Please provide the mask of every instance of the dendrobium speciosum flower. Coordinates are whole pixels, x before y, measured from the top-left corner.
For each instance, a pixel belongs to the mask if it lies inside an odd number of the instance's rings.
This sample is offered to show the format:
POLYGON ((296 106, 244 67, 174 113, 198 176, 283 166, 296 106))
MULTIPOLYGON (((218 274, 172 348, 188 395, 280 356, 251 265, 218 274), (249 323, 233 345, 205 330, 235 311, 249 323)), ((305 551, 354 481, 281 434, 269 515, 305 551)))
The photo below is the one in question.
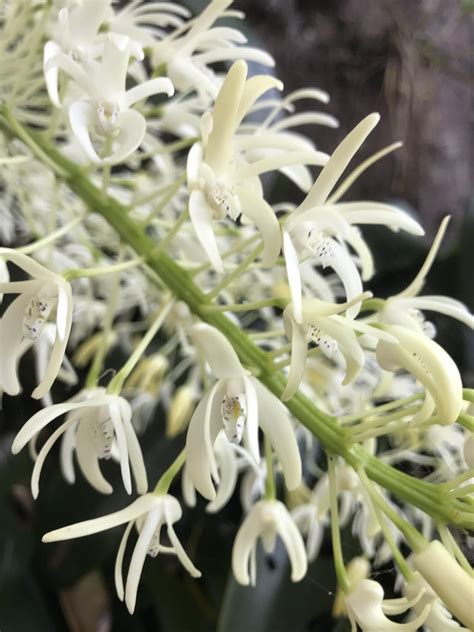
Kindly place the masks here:
POLYGON ((39 493, 39 479, 45 459, 56 441, 62 436, 61 457, 61 466, 66 479, 71 484, 75 479, 73 458, 74 451, 80 468, 87 481, 98 491, 105 494, 112 494, 113 488, 104 477, 100 469, 99 460, 113 457, 115 449, 120 466, 123 482, 127 493, 132 493, 131 470, 135 480, 137 491, 142 494, 146 493, 148 485, 146 472, 140 447, 131 422, 132 412, 130 405, 124 398, 106 393, 102 387, 83 391, 68 402, 48 406, 31 417, 20 430, 12 444, 12 451, 15 455, 30 441, 35 441, 38 434, 54 420, 62 415, 66 415, 66 419, 48 438, 37 456, 32 475, 31 484, 33 496, 37 497, 39 493))
POLYGON ((284 311, 284 323, 286 335, 291 341, 291 361, 287 384, 282 396, 283 400, 290 399, 298 388, 304 373, 306 361, 308 343, 313 342, 318 346, 324 356, 329 359, 333 359, 340 352, 346 364, 345 376, 343 380, 344 385, 349 383, 355 379, 364 363, 364 352, 357 338, 356 332, 367 334, 379 339, 395 342, 395 339, 386 332, 364 323, 341 316, 342 312, 347 312, 354 303, 360 303, 361 299, 367 298, 371 293, 367 293, 360 296, 356 296, 351 302, 337 304, 324 302, 318 299, 304 299, 302 303, 302 322, 298 323, 295 317, 293 306, 289 304, 284 311))
POLYGON ((268 555, 275 549, 277 535, 281 538, 287 551, 291 565, 291 578, 293 582, 300 581, 305 575, 307 571, 307 561, 304 543, 301 535, 289 512, 282 502, 275 500, 262 500, 253 505, 241 526, 235 539, 232 552, 232 569, 237 582, 243 585, 256 585, 257 572, 256 565, 256 552, 257 542, 260 537, 265 551, 268 555))
MULTIPOLYGON (((394 230, 402 229, 416 235, 422 235, 424 232, 420 225, 408 215, 395 206, 371 202, 353 202, 341 203, 328 197, 349 163, 381 117, 374 112, 361 121, 336 148, 300 206, 291 213, 284 226, 283 246, 295 317, 297 322, 301 323, 301 309, 302 291, 299 267, 301 258, 306 257, 325 268, 332 268, 343 284, 347 300, 351 301, 362 292, 361 276, 345 243, 358 255, 362 268, 362 280, 368 280, 373 274, 372 258, 368 247, 354 224, 378 224, 385 225, 394 230)), ((352 318, 356 316, 360 308, 360 304, 355 304, 347 311, 347 316, 352 318)))
POLYGON ((224 268, 212 226, 213 220, 221 220, 229 216, 234 221, 241 215, 255 224, 262 236, 264 247, 262 257, 264 266, 269 267, 275 263, 281 248, 281 235, 278 220, 270 205, 265 201, 259 175, 265 172, 296 164, 325 164, 327 156, 310 148, 302 149, 298 143, 293 151, 288 147, 275 145, 274 138, 269 143, 265 135, 253 134, 248 138, 244 151, 242 147, 243 136, 236 137, 238 127, 257 99, 271 88, 283 89, 281 82, 267 75, 255 76, 247 80, 247 64, 239 59, 230 69, 216 99, 213 112, 204 114, 201 120, 201 130, 202 142, 194 144, 189 153, 187 164, 188 187, 190 191, 189 207, 190 217, 199 240, 216 271, 223 272, 224 268), (261 150, 264 156, 252 162, 248 161, 248 151, 256 149, 261 150))
POLYGON ((258 429, 261 428, 271 444, 282 467, 287 489, 295 489, 301 481, 301 461, 294 433, 287 413, 282 403, 242 366, 233 347, 219 330, 200 322, 192 327, 192 338, 197 348, 204 356, 217 380, 198 405, 190 421, 186 442, 186 461, 187 471, 194 486, 204 497, 213 500, 216 496, 213 480, 218 484, 219 476, 214 449, 214 445, 221 430, 224 430, 228 441, 238 444, 242 442, 256 465, 260 462, 258 429))
POLYGON ((403 613, 419 601, 422 596, 423 590, 412 599, 402 598, 388 600, 384 599, 384 590, 378 582, 368 579, 363 579, 354 585, 344 597, 344 603, 346 611, 351 623, 351 632, 357 632, 358 625, 363 632, 416 632, 428 617, 430 609, 427 605, 416 618, 406 623, 397 623, 390 620, 386 615, 398 615, 403 613))
POLYGON ((68 74, 82 92, 81 96, 70 104, 68 110, 70 124, 75 137, 90 160, 96 163, 102 162, 115 164, 124 160, 137 149, 144 139, 146 131, 146 120, 140 112, 131 109, 134 104, 155 94, 164 93, 170 96, 175 92, 170 80, 166 77, 150 79, 127 90, 126 85, 128 71, 131 55, 141 58, 143 54, 141 50, 128 36, 111 33, 107 35, 100 62, 95 62, 86 70, 63 53, 58 53, 50 58, 44 67, 46 73, 52 69, 62 69, 68 74), (95 144, 98 140, 101 147, 98 154, 95 144))
POLYGON ((71 286, 63 277, 50 271, 28 256, 10 249, 0 248, 0 258, 17 266, 30 276, 30 280, 20 281, 8 281, 0 283, 0 294, 18 294, 7 308, 0 320, 0 334, 2 346, 0 357, 0 390, 10 395, 17 395, 21 389, 17 373, 18 362, 28 349, 32 347, 41 335, 48 320, 54 320, 56 333, 46 369, 32 395, 36 399, 40 399, 48 392, 61 369, 71 329, 73 308, 71 286))
POLYGON ((174 554, 192 577, 200 577, 201 573, 193 564, 184 550, 177 536, 173 525, 182 517, 182 512, 179 502, 171 495, 156 495, 149 493, 140 497, 124 509, 102 517, 85 521, 49 532, 43 536, 43 542, 54 542, 87 536, 107 530, 123 524, 128 523, 121 540, 117 554, 115 566, 115 585, 119 598, 125 602, 130 614, 134 612, 138 587, 143 567, 147 554, 155 558, 159 553, 174 554), (131 559, 124 589, 122 567, 126 548, 130 533, 134 524, 139 534, 131 559), (171 545, 165 545, 161 543, 161 530, 165 527, 171 545))

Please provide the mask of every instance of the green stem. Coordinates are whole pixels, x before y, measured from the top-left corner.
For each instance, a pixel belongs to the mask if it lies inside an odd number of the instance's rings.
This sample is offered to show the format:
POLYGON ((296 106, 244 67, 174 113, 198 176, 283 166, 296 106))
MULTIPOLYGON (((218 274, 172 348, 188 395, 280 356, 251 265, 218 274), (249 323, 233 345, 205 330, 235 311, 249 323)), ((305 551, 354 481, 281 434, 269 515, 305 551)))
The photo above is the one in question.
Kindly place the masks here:
MULTIPOLYGON (((101 215, 117 232, 123 241, 137 253, 154 274, 153 279, 169 288, 177 299, 184 301, 196 316, 222 332, 233 347, 244 365, 258 368, 259 380, 279 398, 287 382, 282 374, 272 371, 266 352, 253 343, 249 336, 222 313, 207 311, 209 300, 194 282, 190 273, 159 249, 151 237, 128 215, 127 210, 118 200, 106 195, 92 184, 81 168, 68 160, 38 132, 28 131, 17 122, 12 123, 11 117, 4 108, 0 108, 0 127, 9 135, 23 139, 30 147, 38 158, 52 167, 57 174, 63 175, 67 184, 91 210, 101 215)), ((349 445, 344 431, 337 419, 319 410, 306 396, 298 392, 285 404, 290 412, 319 439, 328 451, 339 455, 355 469, 363 467, 369 478, 404 501, 413 505, 432 516, 435 521, 453 524, 469 529, 474 526, 474 510, 468 504, 447 498, 441 485, 423 481, 402 472, 371 455, 360 445, 349 445)))
POLYGON ((331 527, 331 532, 333 555, 338 585, 345 594, 350 591, 350 583, 344 562, 341 541, 338 502, 337 484, 335 464, 335 458, 328 454, 328 473, 329 485, 330 505, 331 527))
POLYGON ((250 303, 222 304, 215 305, 213 304, 205 307, 204 309, 209 312, 215 311, 226 312, 245 312, 257 310, 267 307, 282 307, 284 300, 276 298, 269 299, 263 299, 263 300, 250 303))
POLYGON ((234 280, 240 276, 254 261, 264 248, 263 243, 261 243, 245 257, 239 265, 218 284, 207 295, 208 300, 218 297, 222 290, 230 284, 234 280))
POLYGON ((185 449, 183 449, 175 460, 167 470, 162 475, 157 483, 153 492, 156 495, 163 495, 167 494, 170 487, 174 479, 184 465, 186 458, 185 449))
POLYGON ((148 346, 152 341, 167 317, 173 304, 172 302, 168 302, 160 311, 157 317, 149 329, 135 349, 129 359, 111 381, 107 389, 109 393, 118 394, 121 392, 123 385, 125 381, 135 367, 137 363, 140 359, 148 346))
POLYGON ((265 454, 265 458, 267 471, 265 485, 265 499, 270 501, 276 499, 276 489, 273 466, 273 453, 272 448, 270 442, 266 436, 264 442, 265 454))
POLYGON ((134 267, 143 263, 143 259, 139 257, 130 261, 119 263, 114 265, 83 269, 80 268, 76 269, 70 269, 64 272, 62 276, 68 281, 70 281, 81 278, 87 278, 106 275, 108 274, 121 272, 134 267))

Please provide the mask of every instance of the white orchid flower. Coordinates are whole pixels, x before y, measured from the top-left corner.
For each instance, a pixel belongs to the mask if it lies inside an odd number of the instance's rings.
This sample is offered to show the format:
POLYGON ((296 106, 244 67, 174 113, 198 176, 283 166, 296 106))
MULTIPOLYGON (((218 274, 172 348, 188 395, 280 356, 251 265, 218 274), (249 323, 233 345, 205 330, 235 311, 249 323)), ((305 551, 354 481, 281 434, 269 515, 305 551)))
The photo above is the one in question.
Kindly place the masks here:
POLYGON ((277 398, 243 368, 233 348, 222 333, 208 325, 201 323, 192 327, 191 334, 196 347, 203 353, 217 379, 211 388, 198 405, 190 421, 186 441, 186 456, 187 470, 194 486, 200 494, 212 501, 216 496, 213 480, 218 484, 220 479, 213 446, 222 428, 229 442, 238 444, 242 442, 256 465, 260 462, 258 430, 260 426, 272 446, 281 465, 287 489, 295 489, 301 481, 301 462, 295 435, 285 408, 277 398))
POLYGON ((429 613, 425 621, 426 628, 433 632, 469 632, 468 628, 462 627, 457 621, 453 619, 452 615, 443 604, 437 595, 419 573, 415 572, 412 577, 404 586, 404 593, 408 599, 412 599, 423 590, 422 598, 413 607, 413 612, 415 616, 420 614, 427 605, 429 608, 429 613))
POLYGON ((354 585, 344 597, 344 605, 351 624, 351 632, 357 632, 357 625, 364 632, 416 632, 425 621, 429 614, 430 610, 429 606, 425 606, 420 613, 414 620, 402 624, 391 621, 386 615, 399 615, 417 603, 424 592, 419 593, 412 599, 404 598, 385 600, 383 588, 379 583, 369 579, 363 579, 354 585))
MULTIPOLYGON (((302 294, 300 270, 300 259, 307 257, 324 268, 328 267, 332 268, 343 284, 346 296, 349 301, 362 292, 361 276, 345 244, 354 250, 360 260, 362 268, 362 280, 369 280, 373 274, 373 263, 370 251, 355 224, 363 224, 385 225, 394 230, 402 229, 416 235, 425 234, 420 225, 408 215, 393 205, 370 202, 358 202, 336 203, 328 199, 335 185, 351 160, 380 119, 378 114, 373 113, 361 121, 336 148, 311 188, 302 204, 292 213, 285 223, 283 243, 288 278, 296 320, 301 323, 301 306, 302 294)), ((356 304, 348 312, 349 317, 355 317, 361 306, 356 304)))
MULTIPOLYGON (((235 489, 237 483, 239 468, 235 446, 228 440, 224 430, 220 430, 213 447, 216 462, 219 474, 219 482, 215 498, 206 507, 207 513, 216 513, 222 509, 230 499, 235 489)), ((183 496, 188 506, 194 507, 196 503, 196 492, 186 464, 185 463, 182 479, 183 496)))
POLYGON ((123 482, 127 493, 131 494, 132 488, 130 467, 134 477, 138 493, 146 493, 148 485, 146 472, 141 449, 131 422, 132 412, 130 405, 123 397, 107 394, 102 387, 84 391, 68 402, 47 407, 32 416, 19 431, 12 445, 12 451, 15 455, 30 441, 35 441, 39 433, 54 420, 65 414, 67 418, 47 439, 37 456, 33 470, 31 482, 32 493, 35 498, 39 495, 39 478, 46 457, 57 440, 62 436, 61 457, 61 466, 67 481, 72 484, 75 480, 73 456, 75 450, 78 464, 87 481, 98 491, 105 494, 113 493, 112 487, 102 474, 99 464, 100 459, 107 459, 111 457, 115 445, 118 454, 123 482))
POLYGON ((232 553, 232 565, 233 573, 237 582, 243 585, 256 585, 256 553, 257 541, 260 537, 265 551, 268 555, 275 549, 277 535, 283 541, 291 563, 291 578, 293 582, 301 581, 307 572, 307 561, 304 543, 301 535, 289 512, 282 502, 275 500, 261 500, 253 506, 240 527, 234 542, 232 553))
POLYGON ((146 131, 146 119, 138 111, 131 109, 134 104, 155 94, 164 93, 171 97, 175 89, 167 77, 151 79, 126 90, 127 74, 131 55, 141 58, 144 54, 126 35, 108 34, 105 42, 101 62, 95 62, 88 72, 61 52, 48 61, 45 69, 58 68, 64 70, 85 94, 82 98, 73 102, 69 107, 69 119, 73 133, 90 160, 95 163, 116 164, 124 160, 137 149, 144 139, 146 131), (98 154, 93 142, 93 134, 100 140, 106 154, 102 159, 98 154))
POLYGON ((100 54, 103 47, 99 35, 99 29, 111 10, 111 0, 97 0, 93 2, 88 1, 82 2, 70 10, 66 6, 59 11, 57 25, 55 31, 55 38, 45 43, 43 59, 45 79, 48 94, 53 104, 57 107, 61 107, 58 82, 59 78, 59 67, 49 62, 60 53, 69 57, 73 62, 80 63, 84 69, 90 68, 92 63, 100 54))
POLYGON ((453 423, 458 417, 463 405, 463 390, 461 377, 458 368, 447 352, 439 345, 424 334, 417 331, 396 325, 387 325, 385 331, 396 339, 397 344, 380 339, 376 349, 376 357, 379 364, 383 369, 393 372, 401 368, 412 374, 426 388, 425 401, 423 407, 423 418, 428 418, 436 408, 440 423, 445 424, 453 423))
POLYGON ((143 47, 152 48, 160 40, 168 37, 167 28, 179 29, 184 23, 184 18, 190 17, 190 12, 185 7, 173 2, 154 2, 144 3, 140 0, 133 0, 108 17, 107 22, 110 32, 126 35, 143 47))
POLYGON ((347 312, 353 305, 368 297, 371 293, 365 293, 348 302, 339 304, 322 302, 318 299, 305 299, 301 305, 301 323, 297 322, 293 306, 289 304, 284 311, 284 321, 285 331, 292 344, 290 369, 286 386, 282 396, 282 400, 288 400, 295 394, 302 380, 305 370, 308 342, 314 342, 326 358, 333 359, 339 354, 344 358, 346 368, 343 386, 355 379, 364 363, 365 358, 363 349, 358 341, 356 332, 371 335, 378 339, 395 342, 395 339, 384 331, 339 315, 343 312, 347 312))
POLYGON ((54 318, 55 328, 55 336, 48 362, 38 385, 31 394, 34 399, 41 399, 48 392, 61 369, 71 329, 73 308, 71 286, 63 277, 50 271, 26 255, 7 248, 0 248, 0 259, 12 262, 32 278, 25 281, 12 281, 0 282, 0 293, 18 295, 7 308, 0 320, 0 338, 2 346, 2 352, 0 356, 0 390, 10 395, 17 395, 21 389, 17 373, 17 364, 26 351, 39 339, 48 320, 54 318))
POLYGON ((182 512, 179 502, 171 495, 160 496, 149 493, 138 498, 124 509, 105 516, 68 526, 49 532, 43 536, 42 541, 46 543, 72 539, 87 536, 107 530, 123 524, 128 523, 121 540, 116 558, 115 569, 115 584, 118 596, 126 605, 130 613, 134 612, 138 587, 146 556, 156 557, 160 553, 175 554, 192 577, 200 577, 201 573, 194 566, 180 543, 173 526, 182 517, 182 512), (131 559, 125 586, 123 581, 122 566, 129 535, 135 524, 139 534, 131 559), (165 525, 171 545, 164 545, 160 543, 161 531, 165 525))
POLYGON ((474 433, 468 433, 466 436, 463 447, 463 453, 464 459, 466 463, 469 468, 474 469, 474 433))
POLYGON ((152 47, 152 64, 156 68, 166 64, 166 72, 180 92, 196 90, 202 101, 207 101, 216 97, 221 81, 208 67, 209 64, 232 61, 239 59, 255 62, 265 66, 274 66, 274 59, 266 52, 252 47, 242 46, 248 41, 241 32, 231 27, 212 27, 219 17, 226 17, 226 10, 234 0, 211 0, 207 7, 197 16, 187 22, 152 47))
POLYGON ((474 610, 472 606, 472 602, 474 591, 474 577, 459 565, 456 560, 439 541, 431 541, 425 549, 414 554, 411 558, 413 566, 428 584, 443 603, 454 616, 470 630, 474 629, 474 610))
POLYGON ((432 265, 437 255, 451 217, 447 216, 443 220, 426 258, 418 273, 411 283, 401 292, 386 300, 383 309, 378 313, 382 322, 403 326, 427 335, 432 338, 435 336, 436 331, 433 324, 425 320, 422 310, 433 311, 455 318, 474 330, 474 317, 463 303, 447 296, 419 296, 432 265))
MULTIPOLYGON (((202 143, 196 143, 189 152, 187 166, 188 185, 190 192, 189 207, 190 217, 199 240, 216 271, 223 272, 224 268, 212 226, 213 220, 221 220, 228 216, 235 221, 240 215, 255 224, 262 236, 264 247, 262 257, 264 266, 269 267, 275 263, 281 249, 281 232, 275 213, 263 197, 262 185, 258 176, 262 173, 294 164, 324 164, 328 156, 312 149, 289 149, 281 146, 276 154, 270 142, 266 156, 254 162, 247 162, 241 138, 235 136, 241 122, 259 96, 272 88, 282 88, 281 82, 269 76, 254 76, 247 80, 247 64, 240 59, 231 67, 217 96, 212 114, 206 112, 201 119, 202 143)), ((265 137, 253 134, 247 138, 245 150, 256 149, 267 150, 265 137)))
POLYGON ((306 540, 305 546, 308 562, 313 562, 318 557, 323 541, 325 525, 323 521, 319 520, 317 516, 317 509, 315 505, 311 503, 305 503, 291 510, 291 515, 294 522, 306 540))

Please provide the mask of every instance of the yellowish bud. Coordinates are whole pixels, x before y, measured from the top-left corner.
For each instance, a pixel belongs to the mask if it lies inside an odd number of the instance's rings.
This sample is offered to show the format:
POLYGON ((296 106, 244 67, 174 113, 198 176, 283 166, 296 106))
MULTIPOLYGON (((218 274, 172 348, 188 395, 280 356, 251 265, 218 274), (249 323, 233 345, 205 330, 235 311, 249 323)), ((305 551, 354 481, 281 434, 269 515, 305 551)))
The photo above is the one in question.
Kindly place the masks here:
POLYGON ((186 429, 192 413, 194 409, 195 402, 193 389, 190 386, 184 385, 177 388, 172 398, 168 412, 166 423, 166 436, 172 438, 178 435, 186 429))

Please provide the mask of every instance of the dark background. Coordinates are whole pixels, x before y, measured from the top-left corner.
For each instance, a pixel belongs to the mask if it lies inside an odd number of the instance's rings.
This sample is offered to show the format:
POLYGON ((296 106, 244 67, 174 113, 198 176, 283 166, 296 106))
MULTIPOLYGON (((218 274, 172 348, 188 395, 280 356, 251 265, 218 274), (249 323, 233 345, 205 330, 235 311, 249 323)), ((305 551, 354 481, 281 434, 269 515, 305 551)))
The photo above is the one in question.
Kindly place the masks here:
MULTIPOLYGON (((416 272, 442 216, 448 212, 454 216, 445 247, 425 291, 450 294, 473 306, 473 257, 474 217, 470 208, 472 157, 472 16, 468 2, 448 0, 237 0, 233 7, 247 11, 246 32, 250 40, 268 49, 277 61, 277 75, 284 81, 286 91, 313 85, 331 93, 331 104, 321 107, 337 117, 341 125, 338 131, 314 126, 307 129, 321 150, 331 152, 344 135, 370 111, 379 111, 383 118, 356 162, 395 140, 403 140, 404 148, 371 167, 348 194, 346 198, 398 201, 421 219, 427 228, 427 240, 416 240, 381 229, 365 231, 375 252, 378 273, 370 287, 382 297, 403 287, 416 272)), ((28 396, 32 389, 31 365, 26 360, 21 367, 25 395, 15 399, 4 396, 0 425, 0 629, 4 632, 94 631, 207 632, 307 632, 348 630, 347 621, 335 622, 330 615, 335 587, 329 540, 303 582, 296 585, 289 583, 287 559, 280 547, 271 559, 259 559, 259 583, 256 590, 237 587, 229 572, 231 545, 241 519, 238 498, 217 516, 207 516, 202 502, 177 525, 184 545, 204 576, 200 581, 191 580, 171 556, 146 561, 135 617, 131 618, 113 592, 113 566, 121 530, 56 545, 41 545, 40 538, 46 530, 115 510, 128 503, 113 465, 107 473, 116 490, 112 498, 97 495, 80 480, 70 488, 58 472, 58 453, 49 455, 43 472, 40 498, 34 504, 29 493, 30 461, 26 453, 14 458, 9 453, 12 437, 36 408, 28 396)), ((159 410, 142 441, 151 480, 155 480, 173 459, 183 444, 183 436, 171 442, 163 437, 164 417, 159 410)), ((462 367, 466 384, 473 386, 473 341, 457 323, 436 320, 441 339, 462 367)), ((346 534, 344 543, 347 560, 358 553, 357 544, 346 534)), ((284 182, 272 182, 269 194, 277 198, 287 193, 284 182)), ((378 576, 390 590, 394 573, 387 567, 378 576)), ((72 395, 55 386, 54 399, 58 401, 72 395)), ((191 0, 185 3, 196 10, 205 3, 191 0)), ((179 485, 171 491, 179 495, 179 485)))

